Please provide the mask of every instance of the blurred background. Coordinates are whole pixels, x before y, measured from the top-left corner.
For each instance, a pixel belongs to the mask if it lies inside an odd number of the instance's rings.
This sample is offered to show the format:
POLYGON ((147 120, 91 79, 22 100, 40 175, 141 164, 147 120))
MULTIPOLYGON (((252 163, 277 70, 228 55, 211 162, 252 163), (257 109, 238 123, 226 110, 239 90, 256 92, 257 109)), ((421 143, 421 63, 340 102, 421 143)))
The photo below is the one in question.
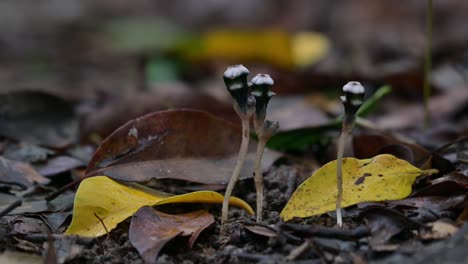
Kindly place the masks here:
MULTIPOLYGON (((179 107, 203 109, 233 121, 238 121, 222 81, 222 73, 229 64, 243 64, 251 70, 251 78, 258 73, 269 73, 276 82, 275 91, 278 95, 272 102, 271 119, 279 120, 285 130, 319 125, 342 111, 337 99, 341 88, 349 80, 361 81, 371 92, 383 85, 390 85, 393 91, 390 98, 384 100, 375 113, 381 116, 373 119, 381 128, 403 128, 422 124, 422 98, 424 53, 426 46, 426 17, 427 1, 419 0, 396 1, 380 0, 357 0, 353 1, 331 0, 280 0, 276 1, 248 0, 165 1, 161 0, 2 0, 0 4, 0 92, 25 90, 42 91, 59 96, 73 104, 81 119, 81 134, 86 137, 94 133, 103 137, 128 120, 156 110, 179 107)), ((457 0, 434 1, 434 11, 431 83, 434 97, 438 98, 434 118, 450 122, 466 121, 468 64, 467 46, 468 42, 468 2, 457 0)))

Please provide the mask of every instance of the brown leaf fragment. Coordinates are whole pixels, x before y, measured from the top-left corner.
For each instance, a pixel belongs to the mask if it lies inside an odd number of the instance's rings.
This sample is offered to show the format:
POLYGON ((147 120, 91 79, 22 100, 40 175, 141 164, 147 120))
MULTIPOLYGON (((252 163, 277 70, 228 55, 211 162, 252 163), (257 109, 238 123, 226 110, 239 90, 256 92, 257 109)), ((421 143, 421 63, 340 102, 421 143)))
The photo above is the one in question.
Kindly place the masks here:
POLYGON ((371 247, 377 247, 386 244, 395 236, 400 233, 406 230, 410 230, 419 227, 419 224, 411 220, 399 212, 395 210, 382 207, 372 207, 365 210, 362 213, 372 235, 371 240, 371 247))
POLYGON ((449 197, 443 196, 427 196, 408 198, 401 200, 387 201, 388 204, 408 207, 419 208, 426 208, 432 211, 436 212, 444 210, 454 209, 462 205, 465 199, 465 194, 455 195, 449 197))
POLYGON ((18 161, 9 160, 2 157, 0 157, 0 182, 5 183, 17 184, 21 186, 29 187, 37 184, 44 185, 49 183, 49 179, 45 178, 38 173, 31 165, 18 161))
POLYGON ((255 225, 244 225, 245 229, 246 229, 251 232, 258 235, 270 238, 272 237, 276 237, 278 236, 277 232, 274 232, 274 231, 263 226, 255 225))
POLYGON ((86 165, 81 161, 75 158, 68 156, 58 156, 48 160, 45 164, 40 165, 36 166, 37 171, 43 176, 48 177, 46 176, 51 176, 72 170, 73 169, 84 166, 86 165))
POLYGON ((140 209, 133 215, 130 226, 129 233, 129 239, 132 245, 136 248, 140 255, 146 263, 155 263, 159 252, 168 241, 179 235, 184 236, 191 236, 187 245, 191 248, 200 233, 214 222, 214 217, 206 211, 196 211, 189 213, 177 215, 171 215, 159 212, 150 207, 146 206, 140 209))
POLYGON ((407 161, 417 167, 423 169, 431 168, 431 164, 432 156, 430 152, 424 148, 416 144, 411 144, 386 135, 372 134, 361 134, 353 136, 353 148, 354 156, 359 159, 370 158, 380 154, 390 154, 407 161))

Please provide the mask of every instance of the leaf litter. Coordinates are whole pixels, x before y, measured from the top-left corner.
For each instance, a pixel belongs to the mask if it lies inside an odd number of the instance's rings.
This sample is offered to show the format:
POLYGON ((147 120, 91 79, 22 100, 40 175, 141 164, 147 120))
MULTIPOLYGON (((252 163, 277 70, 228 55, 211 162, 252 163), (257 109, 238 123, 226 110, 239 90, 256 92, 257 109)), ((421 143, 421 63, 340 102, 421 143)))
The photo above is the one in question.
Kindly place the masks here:
MULTIPOLYGON (((297 28, 297 21, 325 26, 325 34, 334 42, 325 58, 316 65, 296 71, 272 70, 279 87, 279 94, 316 91, 322 94, 337 87, 351 76, 359 80, 368 80, 370 86, 388 82, 394 91, 391 99, 379 103, 378 115, 366 116, 376 129, 361 127, 361 131, 389 135, 381 128, 386 127, 411 141, 389 143, 375 148, 367 146, 368 140, 359 141, 359 147, 368 147, 368 156, 354 158, 367 159, 379 154, 392 154, 422 169, 437 168, 440 174, 418 177, 412 187, 412 194, 403 200, 362 203, 346 208, 344 230, 333 228, 334 216, 328 213, 281 223, 279 213, 296 187, 312 174, 310 169, 304 170, 295 157, 284 155, 279 165, 265 172, 268 205, 263 226, 277 235, 266 239, 247 231, 241 226, 249 224, 241 210, 233 210, 229 240, 218 238, 218 210, 210 209, 217 223, 204 230, 191 250, 184 239, 172 239, 160 252, 158 260, 163 263, 273 263, 287 260, 293 263, 313 262, 324 263, 376 263, 466 263, 467 230, 466 185, 461 175, 453 176, 454 171, 467 176, 466 145, 456 144, 440 153, 438 148, 466 135, 466 84, 462 81, 453 86, 453 76, 463 77, 466 73, 463 51, 457 48, 466 37, 466 32, 456 30, 466 10, 466 4, 450 1, 437 4, 437 19, 452 23, 435 23, 435 55, 433 77, 434 98, 431 102, 434 129, 422 130, 419 126, 422 116, 421 106, 407 100, 419 101, 422 84, 421 65, 423 27, 413 22, 421 18, 410 10, 423 10, 425 2, 407 6, 402 14, 399 5, 376 3, 337 3, 331 7, 318 1, 313 6, 314 12, 323 13, 318 20, 303 4, 292 3, 292 8, 271 10, 252 16, 248 8, 238 5, 232 9, 246 23, 257 25, 254 21, 269 17, 287 28, 297 28), (377 231, 372 234, 359 231, 378 226, 406 225, 408 221, 417 222, 419 226, 409 225, 381 244, 368 243, 382 237, 377 231), (452 69, 451 85, 440 84, 440 62, 452 69), (419 163, 420 152, 405 143, 422 145, 432 156, 429 162, 419 163), (343 239, 348 232, 364 235, 359 239, 343 239), (363 219, 365 209, 375 214, 373 218, 368 215, 368 226, 363 219), (448 123, 452 130, 438 131, 442 122, 448 123), (435 153, 451 161, 441 166, 435 153), (290 20, 284 18, 301 17, 302 13, 307 19, 290 20), (318 231, 324 237, 309 237, 318 231), (280 176, 280 168, 291 171, 280 176), (386 208, 381 210, 370 207, 375 205, 386 208)), ((73 73, 54 72, 53 76, 65 77, 65 86, 41 80, 39 86, 51 86, 78 100, 89 101, 89 86, 108 91, 118 100, 94 101, 98 107, 81 113, 85 121, 82 139, 100 142, 96 134, 106 135, 123 123, 146 113, 171 107, 192 107, 206 110, 229 119, 233 117, 232 107, 198 92, 187 85, 185 92, 173 97, 160 93, 165 88, 159 84, 148 88, 153 91, 138 93, 122 93, 122 86, 128 86, 127 74, 114 73, 102 63, 102 56, 93 57, 90 68, 86 58, 90 51, 103 51, 102 43, 90 39, 102 39, 100 33, 87 31, 88 24, 101 21, 85 15, 86 23, 74 18, 72 37, 60 37, 64 44, 70 44, 71 52, 63 52, 54 34, 68 34, 50 10, 30 13, 35 22, 24 29, 36 35, 37 27, 47 29, 47 38, 35 37, 28 41, 6 34, 4 48, 7 61, 12 56, 15 62, 2 68, 2 88, 13 90, 22 86, 37 87, 37 77, 30 71, 37 66, 28 59, 25 66, 18 71, 16 54, 23 50, 48 59, 40 64, 40 78, 47 76, 49 67, 55 65, 54 57, 59 55, 65 66, 73 66, 73 73), (16 72, 12 83, 4 77, 16 72), (99 76, 89 83, 89 75, 99 76)), ((128 235, 130 219, 124 220, 106 236, 89 240, 86 247, 78 247, 78 254, 72 254, 60 249, 60 245, 79 245, 80 238, 61 235, 63 229, 52 235, 40 234, 12 235, 9 229, 12 217, 34 218, 27 211, 41 211, 39 215, 72 213, 69 208, 54 205, 71 191, 48 204, 40 200, 45 193, 39 192, 32 197, 24 197, 23 205, 0 219, 0 262, 15 261, 18 251, 31 252, 36 257, 28 262, 42 262, 39 254, 50 256, 46 261, 78 263, 130 263, 143 261, 130 242, 128 235), (55 244, 47 250, 44 243, 55 244)), ((47 162, 51 157, 66 155, 69 140, 41 143, 45 133, 43 119, 40 126, 1 134, 0 150, 5 158, 32 164, 37 169, 37 161, 47 162), (15 153, 3 150, 11 139, 41 147, 48 146, 54 153, 27 147, 15 153), (18 138, 33 133, 34 137, 18 138)), ((335 125, 304 128, 294 123, 292 110, 285 119, 298 127, 297 131, 285 131, 270 146, 295 153, 312 161, 316 156, 322 163, 335 133, 340 127, 335 125)), ((214 56, 209 62, 186 63, 187 69, 176 73, 191 84, 205 86, 206 76, 224 67, 222 60, 214 56)), ((175 20, 190 21, 191 25, 208 22, 202 14, 213 12, 208 4, 195 18, 190 17, 191 9, 179 3, 168 2, 160 9, 169 8, 175 20)), ((38 187, 44 192, 61 186, 80 174, 66 167, 59 177, 51 177, 49 185, 38 187)), ((149 49, 129 52, 125 59, 111 58, 125 72, 134 72, 133 60, 149 49)), ((253 204, 253 192, 247 179, 239 183, 238 196, 253 204)), ((127 28, 120 31, 125 41, 142 41, 131 37, 139 32, 127 28)), ((150 53, 150 61, 155 62, 174 59, 168 54, 150 53)), ((15 200, 18 188, 0 187, 0 192, 15 200)), ((123 6, 108 2, 90 10, 102 11, 106 7, 121 11, 123 6)), ((246 58, 258 57, 269 62, 282 57, 270 58, 265 56, 276 49, 269 50, 264 54, 245 54, 246 58)), ((56 113, 48 112, 47 122, 62 110, 50 104, 56 113)), ((214 17, 217 24, 225 22, 226 18, 221 13, 214 17)), ((254 39, 263 41, 266 31, 259 30, 254 39)), ((17 29, 21 19, 11 19, 12 29, 17 29)), ((179 214, 180 204, 169 210, 171 214, 179 214)), ((337 112, 325 111, 334 122, 337 112)), ((359 185, 365 184, 373 176, 364 176, 359 185)), ((10 204, 2 195, 2 209, 10 204)), ((32 120, 39 121, 38 115, 29 111, 32 120)), ((131 178, 131 169, 120 176, 131 178)), ((84 154, 83 162, 89 160, 92 154, 84 154)), ((153 24, 140 26, 154 31, 153 24)), ((23 109, 14 105, 7 108, 17 111, 23 109)), ((176 184, 164 182, 175 189, 180 190, 176 184)), ((138 13, 138 7, 132 6, 132 12, 138 13)), ((117 159, 129 153, 119 152, 117 159)), ((149 39, 159 41, 154 34, 149 39)), ((79 9, 78 15, 88 9, 79 9)), ((70 224, 66 220, 62 228, 70 224)), ((302 122, 308 118, 297 118, 302 122)))

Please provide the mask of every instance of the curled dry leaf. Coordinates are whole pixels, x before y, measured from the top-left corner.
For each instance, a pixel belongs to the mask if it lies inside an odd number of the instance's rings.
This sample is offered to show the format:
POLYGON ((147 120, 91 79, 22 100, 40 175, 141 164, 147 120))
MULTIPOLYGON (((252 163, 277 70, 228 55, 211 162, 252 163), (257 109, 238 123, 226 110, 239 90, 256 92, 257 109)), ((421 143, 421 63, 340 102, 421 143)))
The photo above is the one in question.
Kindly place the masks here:
POLYGON ((430 185, 420 189, 412 194, 412 197, 437 196, 454 196, 458 194, 465 194, 468 186, 468 177, 463 174, 455 172, 449 174, 439 178, 430 181, 430 185))
POLYGON ((362 134, 353 136, 353 146, 354 156, 359 159, 368 158, 381 154, 390 154, 396 157, 407 161, 413 165, 423 169, 427 169, 431 167, 431 162, 432 154, 427 150, 419 145, 403 142, 390 136, 374 134, 362 134))
MULTIPOLYGON (((224 198, 221 194, 210 191, 203 191, 195 192, 179 195, 174 195, 154 190, 139 184, 131 183, 125 184, 117 182, 105 176, 97 176, 83 180, 78 189, 75 198, 72 222, 66 232, 67 235, 76 235, 88 237, 97 237, 105 234, 116 227, 118 223, 133 215, 138 209, 144 206, 152 206, 171 203, 216 203, 221 204, 224 198)), ((253 214, 253 210, 249 205, 239 198, 231 197, 230 204, 246 210, 249 214, 253 214)))
POLYGON ((31 186, 35 184, 45 184, 49 183, 49 179, 42 176, 29 164, 18 161, 9 160, 2 157, 0 157, 0 182, 5 183, 17 184, 23 187, 27 187, 31 186))
POLYGON ((59 148, 64 147, 76 141, 78 137, 78 120, 74 113, 71 105, 60 98, 46 93, 35 91, 20 91, 0 95, 0 134, 7 137, 25 142, 59 148))
POLYGON ((138 251, 140 255, 146 263, 155 263, 157 257, 159 252, 167 242, 177 236, 191 236, 187 245, 191 248, 200 233, 214 222, 214 217, 206 211, 197 211, 184 214, 174 215, 167 214, 157 211, 150 207, 144 206, 135 213, 132 218, 129 231, 129 239, 132 244, 138 251))
MULTIPOLYGON (((235 165, 241 138, 241 132, 240 128, 208 113, 195 110, 178 109, 153 113, 128 122, 103 141, 90 162, 87 171, 90 175, 105 175, 114 179, 129 181, 144 182, 153 178, 160 179, 167 178, 184 180, 207 184, 227 184, 235 165)), ((251 177, 254 169, 255 144, 251 144, 251 148, 240 177, 251 177)), ((269 167, 279 154, 271 151, 265 151, 264 168, 269 167)))
POLYGON ((372 207, 364 210, 361 214, 366 221, 372 235, 371 240, 371 246, 375 247, 380 246, 390 241, 393 237, 402 232, 406 230, 410 230, 419 227, 419 224, 409 219, 398 211, 382 207, 372 207))
MULTIPOLYGON (((412 185, 415 180, 418 176, 435 173, 437 170, 430 170, 424 171, 417 168, 405 161, 388 154, 384 154, 373 158, 360 160, 353 158, 347 158, 343 159, 343 195, 342 206, 345 207, 363 202, 391 200, 398 200, 406 197, 411 193, 412 185)), ((337 194, 335 173, 337 169, 336 160, 326 164, 318 170, 308 179, 299 186, 281 213, 281 217, 286 221, 296 217, 307 217, 328 212, 336 209, 336 196, 337 194)))

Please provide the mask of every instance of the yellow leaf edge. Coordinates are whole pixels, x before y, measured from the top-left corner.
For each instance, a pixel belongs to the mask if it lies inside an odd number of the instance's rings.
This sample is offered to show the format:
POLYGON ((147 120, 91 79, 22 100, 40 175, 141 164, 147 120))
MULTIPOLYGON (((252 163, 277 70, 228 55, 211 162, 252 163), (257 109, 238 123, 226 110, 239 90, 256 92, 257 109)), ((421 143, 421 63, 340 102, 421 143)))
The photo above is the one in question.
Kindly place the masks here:
MULTIPOLYGON (((195 192, 179 195, 169 196, 158 201, 147 204, 144 204, 137 206, 123 219, 120 222, 130 217, 143 206, 153 206, 172 203, 222 203, 225 196, 213 191, 197 191, 195 192)), ((74 213, 77 206, 77 198, 80 191, 80 187, 85 186, 92 186, 92 184, 82 184, 85 183, 90 183, 94 180, 105 180, 138 191, 147 195, 171 195, 171 194, 160 192, 142 185, 131 183, 126 184, 114 180, 106 176, 94 176, 83 180, 75 195, 75 199, 73 209, 74 213)), ((100 221, 99 224, 102 230, 91 235, 90 234, 84 235, 83 233, 83 229, 76 229, 77 215, 73 213, 71 224, 66 230, 65 235, 73 235, 87 237, 98 237, 106 234, 106 230, 100 221)), ((250 205, 242 199, 235 197, 230 197, 230 205, 243 209, 249 214, 253 216, 254 211, 250 205)), ((106 225, 107 231, 109 232, 115 228, 117 224, 113 225, 106 225)))
MULTIPOLYGON (((319 172, 321 170, 329 166, 333 163, 336 163, 336 160, 332 160, 321 167, 317 170, 308 178, 301 183, 296 189, 281 212, 280 211, 280 216, 285 222, 297 217, 298 218, 305 218, 317 215, 324 214, 322 213, 313 214, 307 215, 293 215, 287 211, 288 206, 290 201, 293 197, 295 192, 305 185, 309 179, 319 172)), ((412 167, 418 170, 418 175, 414 178, 435 174, 439 172, 437 169, 432 169, 422 170, 413 166, 413 165, 408 162, 404 160, 399 159, 393 155, 387 154, 382 154, 366 159, 359 159, 351 157, 345 158, 343 159, 350 160, 354 160, 359 161, 363 163, 367 163, 372 161, 376 159, 387 157, 394 159, 400 160, 405 162, 412 167)), ((363 201, 359 203, 366 202, 374 202, 378 200, 370 200, 368 201, 363 201)), ((358 203, 352 204, 346 206, 346 207, 351 206, 358 203)), ((383 201, 382 199, 377 201, 383 201)), ((389 200, 388 198, 384 200, 389 200)))

